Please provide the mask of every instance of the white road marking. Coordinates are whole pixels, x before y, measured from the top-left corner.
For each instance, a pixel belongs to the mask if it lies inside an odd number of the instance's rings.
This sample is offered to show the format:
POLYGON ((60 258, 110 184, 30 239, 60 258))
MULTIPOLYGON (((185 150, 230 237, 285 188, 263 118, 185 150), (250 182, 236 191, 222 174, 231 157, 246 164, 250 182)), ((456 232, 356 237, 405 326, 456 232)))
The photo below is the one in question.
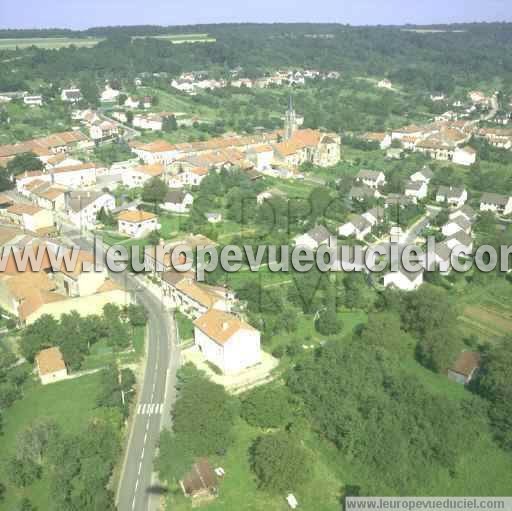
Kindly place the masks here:
POLYGON ((151 402, 149 403, 140 404, 138 409, 137 414, 142 415, 150 416, 152 415, 161 414, 162 413, 164 404, 160 403, 151 402))

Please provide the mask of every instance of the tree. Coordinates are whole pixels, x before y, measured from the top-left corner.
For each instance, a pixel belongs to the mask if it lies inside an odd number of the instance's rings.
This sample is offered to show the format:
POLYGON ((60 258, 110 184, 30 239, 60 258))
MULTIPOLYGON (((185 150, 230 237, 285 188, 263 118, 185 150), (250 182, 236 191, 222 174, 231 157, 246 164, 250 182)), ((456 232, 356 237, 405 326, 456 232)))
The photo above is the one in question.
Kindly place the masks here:
POLYGON ((27 497, 25 497, 21 499, 17 508, 17 511, 36 511, 36 508, 27 497))
POLYGON ((23 331, 20 343, 22 354, 29 362, 33 362, 36 354, 42 349, 58 345, 61 340, 58 328, 59 324, 57 320, 51 316, 45 314, 39 318, 33 323, 26 327, 23 331))
POLYGON ((156 209, 159 204, 163 203, 168 191, 168 188, 164 181, 157 177, 155 177, 145 182, 142 192, 142 197, 143 201, 148 202, 154 203, 156 209))
POLYGON ((0 484, 0 501, 3 501, 5 498, 6 487, 5 486, 1 481, 0 484))
POLYGON ((257 388, 249 392, 247 396, 242 400, 241 411, 242 418, 247 421, 250 425, 263 428, 277 428, 285 425, 288 420, 290 420, 292 411, 287 390, 281 386, 273 386, 265 385, 257 388))
POLYGON ((309 480, 310 474, 310 468, 309 457, 305 449, 298 444, 294 437, 284 432, 278 432, 258 438, 253 446, 252 453, 252 467, 259 481, 261 488, 273 493, 283 493, 297 490, 309 480))
POLYGON ((40 170, 44 169, 44 165, 34 152, 25 152, 17 155, 7 163, 7 170, 9 174, 15 176, 22 173, 26 171, 31 171, 40 170))
POLYGON ((311 419, 312 426, 333 443, 346 458, 358 460, 368 472, 372 487, 367 489, 375 494, 386 489, 405 495, 421 485, 427 473, 437 474, 442 469, 452 470, 480 433, 482 416, 478 406, 454 401, 427 388, 403 366, 403 354, 397 354, 375 345, 368 345, 355 336, 352 341, 341 343, 334 341, 327 343, 312 356, 303 358, 290 373, 287 384, 292 392, 302 400, 311 419))
POLYGON ((500 444, 507 450, 512 450, 512 375, 510 369, 512 362, 512 337, 508 336, 495 345, 492 345, 489 349, 483 356, 482 367, 478 378, 476 387, 479 394, 490 402, 489 414, 494 432, 500 444))
POLYGON ((175 115, 174 114, 172 115, 164 118, 163 123, 162 130, 166 132, 172 132, 177 130, 178 126, 175 115))
POLYGON ((116 221, 113 215, 110 211, 104 210, 106 209, 102 207, 99 211, 97 217, 98 222, 106 226, 111 226, 115 225, 116 221))
POLYGON ((337 317, 335 308, 333 306, 329 305, 323 309, 319 311, 317 320, 315 322, 315 327, 318 332, 323 335, 333 335, 339 333, 343 326, 341 320, 337 317))
POLYGON ((87 77, 81 80, 79 87, 84 101, 92 106, 99 106, 99 95, 100 95, 98 86, 96 82, 93 78, 87 77))
POLYGON ((41 466, 30 459, 23 459, 16 457, 12 457, 7 464, 7 469, 11 482, 16 486, 20 488, 28 486, 41 477, 41 466))
POLYGON ((127 313, 130 323, 133 327, 142 326, 146 324, 148 319, 146 310, 143 305, 131 304, 127 308, 127 313))

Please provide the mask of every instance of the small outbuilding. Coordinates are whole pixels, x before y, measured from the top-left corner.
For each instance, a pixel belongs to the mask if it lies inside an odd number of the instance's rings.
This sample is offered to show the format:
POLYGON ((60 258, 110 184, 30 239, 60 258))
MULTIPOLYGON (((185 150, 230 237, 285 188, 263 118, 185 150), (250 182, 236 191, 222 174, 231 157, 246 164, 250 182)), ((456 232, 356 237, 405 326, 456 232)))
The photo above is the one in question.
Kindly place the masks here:
POLYGON ((218 483, 217 476, 206 458, 202 458, 197 461, 179 483, 184 495, 191 498, 195 504, 206 502, 214 499, 218 494, 218 483))
POLYGON ((452 367, 448 371, 448 378, 460 384, 466 385, 470 383, 480 368, 481 356, 478 352, 463 351, 459 355, 452 367))
POLYGON ((44 385, 60 381, 66 378, 68 374, 66 366, 61 351, 57 346, 42 350, 35 357, 36 368, 42 384, 44 385))

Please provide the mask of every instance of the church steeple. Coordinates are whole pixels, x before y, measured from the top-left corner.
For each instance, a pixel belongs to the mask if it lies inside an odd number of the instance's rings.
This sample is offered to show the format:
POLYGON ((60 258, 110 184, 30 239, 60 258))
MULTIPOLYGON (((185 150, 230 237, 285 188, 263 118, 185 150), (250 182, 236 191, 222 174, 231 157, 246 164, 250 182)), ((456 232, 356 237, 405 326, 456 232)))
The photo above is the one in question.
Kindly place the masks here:
POLYGON ((293 99, 292 95, 289 95, 288 109, 285 115, 284 132, 285 130, 285 140, 290 139, 293 135, 297 128, 297 124, 296 115, 293 104, 293 99))

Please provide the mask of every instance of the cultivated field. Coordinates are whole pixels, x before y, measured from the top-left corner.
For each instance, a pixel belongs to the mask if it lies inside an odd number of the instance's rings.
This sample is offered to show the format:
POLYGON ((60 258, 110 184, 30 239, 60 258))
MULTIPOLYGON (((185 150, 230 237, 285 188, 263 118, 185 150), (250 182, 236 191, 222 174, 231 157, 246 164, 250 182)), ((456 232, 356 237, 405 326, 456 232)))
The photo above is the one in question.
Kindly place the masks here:
POLYGON ((0 50, 14 50, 17 48, 22 49, 34 46, 46 49, 57 49, 71 46, 72 45, 79 47, 92 47, 102 40, 101 38, 77 38, 55 37, 53 38, 14 38, 0 39, 0 50))
MULTIPOLYGON (((104 38, 86 37, 81 38, 55 37, 47 38, 12 38, 0 39, 0 50, 15 50, 16 48, 23 49, 33 46, 46 49, 57 49, 71 46, 84 47, 92 47, 104 40, 104 38)), ((205 43, 211 43, 217 40, 209 36, 209 34, 168 34, 152 36, 137 36, 132 39, 137 39, 149 37, 157 39, 167 40, 173 44, 192 43, 200 42, 205 43)))

